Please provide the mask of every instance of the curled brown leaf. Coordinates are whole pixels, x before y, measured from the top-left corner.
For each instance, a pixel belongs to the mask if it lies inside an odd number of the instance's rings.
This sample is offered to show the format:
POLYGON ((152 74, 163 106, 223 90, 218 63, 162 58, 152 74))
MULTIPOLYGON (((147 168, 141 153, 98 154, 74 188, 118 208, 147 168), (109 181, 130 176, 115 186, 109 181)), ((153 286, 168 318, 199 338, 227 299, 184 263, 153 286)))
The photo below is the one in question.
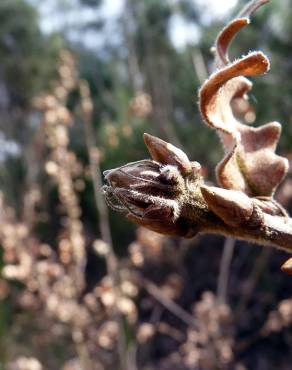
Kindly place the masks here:
POLYGON ((254 52, 216 71, 204 84, 199 92, 201 113, 206 122, 212 127, 218 130, 219 135, 223 143, 226 155, 217 167, 217 178, 219 183, 223 188, 242 191, 250 196, 271 196, 278 185, 284 177, 288 169, 288 163, 286 159, 279 156, 274 153, 281 131, 281 126, 276 122, 270 123, 258 128, 250 127, 238 121, 234 116, 231 104, 233 99, 244 96, 253 86, 244 76, 256 76, 267 72, 269 68, 269 62, 266 56, 260 52, 254 52))
POLYGON ((216 40, 214 50, 216 54, 216 58, 215 65, 217 68, 221 66, 227 65, 229 62, 228 49, 233 39, 236 35, 242 28, 250 23, 249 18, 245 17, 243 18, 238 18, 233 20, 225 27, 223 29, 219 34, 216 40))

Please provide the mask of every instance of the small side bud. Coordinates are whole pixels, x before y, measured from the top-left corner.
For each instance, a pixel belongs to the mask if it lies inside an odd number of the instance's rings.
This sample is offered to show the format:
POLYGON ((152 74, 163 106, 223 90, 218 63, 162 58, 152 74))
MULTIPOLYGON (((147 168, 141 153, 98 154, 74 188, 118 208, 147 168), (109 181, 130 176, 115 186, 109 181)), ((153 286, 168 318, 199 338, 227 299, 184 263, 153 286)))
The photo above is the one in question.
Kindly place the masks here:
POLYGON ((238 191, 233 191, 215 187, 202 186, 201 189, 202 194, 210 209, 212 211, 228 225, 235 227, 247 223, 251 217, 253 212, 253 204, 250 198, 243 193, 238 191))
POLYGON ((192 173, 192 168, 191 163, 188 158, 186 154, 180 149, 171 144, 164 141, 154 136, 144 133, 144 141, 153 160, 163 164, 168 164, 172 165, 177 166, 180 171, 183 175, 188 175, 192 173))
POLYGON ((281 266, 281 270, 286 273, 290 275, 292 275, 292 257, 290 258, 281 266))

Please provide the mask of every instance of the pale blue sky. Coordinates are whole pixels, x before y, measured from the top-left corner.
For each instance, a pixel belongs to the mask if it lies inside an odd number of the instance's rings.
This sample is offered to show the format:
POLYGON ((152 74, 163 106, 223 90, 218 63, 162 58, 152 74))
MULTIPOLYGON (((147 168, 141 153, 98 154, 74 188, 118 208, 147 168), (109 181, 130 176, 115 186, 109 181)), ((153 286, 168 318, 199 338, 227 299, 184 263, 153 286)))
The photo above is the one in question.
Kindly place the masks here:
MULTIPOLYGON (((82 40, 80 40, 80 32, 72 33, 71 37, 76 40, 84 42, 88 47, 101 47, 106 42, 113 41, 114 37, 118 37, 115 21, 119 16, 123 8, 124 0, 104 0, 102 6, 97 13, 89 9, 80 9, 76 0, 63 0, 63 10, 60 17, 60 12, 56 12, 57 4, 61 3, 57 0, 28 0, 32 3, 38 6, 41 16, 41 26, 44 31, 49 33, 57 30, 67 24, 76 24, 93 21, 98 17, 106 18, 107 22, 102 34, 97 37, 96 33, 86 32, 82 34, 82 40), (65 8, 68 3, 68 9, 65 8)), ((187 23, 178 15, 173 17, 172 24, 170 28, 170 35, 173 42, 176 47, 181 48, 187 43, 196 41, 199 35, 198 30, 195 24, 187 23)), ((205 17, 206 21, 216 18, 222 18, 228 16, 231 10, 236 4, 238 0, 192 0, 200 5, 205 12, 205 17)), ((175 4, 178 0, 164 0, 175 4)))

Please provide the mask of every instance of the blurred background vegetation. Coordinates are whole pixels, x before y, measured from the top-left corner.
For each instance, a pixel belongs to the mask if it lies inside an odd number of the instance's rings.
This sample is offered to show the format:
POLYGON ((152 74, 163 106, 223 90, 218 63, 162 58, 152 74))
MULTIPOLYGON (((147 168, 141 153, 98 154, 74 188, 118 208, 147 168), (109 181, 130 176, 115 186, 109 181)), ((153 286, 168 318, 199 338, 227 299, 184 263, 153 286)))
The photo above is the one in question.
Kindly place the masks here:
MULTIPOLYGON (((28 220, 24 209, 32 184, 37 185, 41 196, 36 205, 36 215, 32 228, 39 241, 50 245, 53 250, 57 250, 62 221, 57 184, 47 176, 48 150, 38 138, 44 115, 36 106, 36 99, 54 88, 59 75, 60 52, 66 48, 74 57, 78 78, 87 81, 93 105, 92 134, 97 144, 97 155, 101 170, 148 157, 142 138, 142 132, 152 133, 184 149, 190 158, 201 163, 208 181, 215 182, 214 168, 223 155, 218 138, 202 121, 197 106, 197 91, 212 69, 212 56, 210 49, 218 32, 229 18, 235 15, 246 1, 228 2, 189 0, 42 0, 0 0, 0 190, 7 206, 14 210, 13 217, 23 223, 28 220)), ((292 288, 291 279, 281 274, 279 267, 286 255, 237 242, 229 273, 228 296, 225 303, 235 314, 230 334, 233 339, 231 359, 218 365, 179 360, 175 361, 173 354, 183 353, 182 347, 190 335, 189 328, 161 303, 156 305, 147 297, 152 293, 142 285, 134 301, 137 313, 135 325, 123 318, 128 349, 135 345, 135 367, 117 362, 98 358, 99 366, 67 362, 79 356, 67 332, 49 341, 51 327, 46 322, 43 304, 34 309, 23 307, 17 299, 28 286, 14 278, 7 288, 5 279, 0 277, 0 369, 42 369, 36 365, 21 365, 11 363, 21 356, 34 357, 43 363, 43 369, 126 369, 212 369, 263 370, 292 368, 292 302, 286 308, 287 321, 269 336, 261 329, 281 302, 291 299, 292 288), (149 341, 139 347, 138 328, 145 323, 156 326, 163 321, 174 331, 155 332, 149 341)), ((271 70, 268 75, 256 79, 250 98, 254 109, 247 119, 256 125, 276 120, 282 123, 283 132, 277 152, 292 158, 292 0, 274 0, 254 14, 251 25, 241 32, 230 49, 231 59, 253 50, 263 50, 271 60, 271 70)), ((179 290, 170 298, 191 316, 192 308, 201 299, 214 306, 224 240, 220 237, 206 236, 187 242, 171 238, 159 239, 159 257, 146 257, 143 267, 139 266, 139 273, 162 289, 167 284, 179 290), (201 294, 206 291, 214 292, 209 297, 201 294), (171 274, 174 282, 165 284, 171 274)), ((69 129, 69 150, 74 153, 83 170, 76 181, 86 248, 85 282, 76 300, 80 302, 106 276, 106 265, 103 258, 93 251, 94 240, 102 239, 98 225, 103 222, 94 202, 94 189, 91 181, 83 118, 78 109, 79 92, 73 87, 64 104, 74 119, 69 129)), ((109 216, 114 249, 120 264, 129 259, 129 243, 147 244, 139 231, 118 214, 110 212, 109 216)), ((279 198, 287 207, 291 206, 292 190, 289 174, 287 182, 280 189, 279 198)), ((0 268, 8 262, 0 253, 0 268)))

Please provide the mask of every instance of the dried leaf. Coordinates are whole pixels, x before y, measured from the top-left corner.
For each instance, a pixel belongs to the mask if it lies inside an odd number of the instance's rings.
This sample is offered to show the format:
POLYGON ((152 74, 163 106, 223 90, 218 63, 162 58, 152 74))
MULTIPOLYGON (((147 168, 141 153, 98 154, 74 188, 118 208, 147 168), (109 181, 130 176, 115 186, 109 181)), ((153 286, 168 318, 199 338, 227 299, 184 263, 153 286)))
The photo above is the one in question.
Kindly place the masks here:
POLYGON ((258 128, 249 127, 239 122, 235 117, 232 110, 231 103, 234 98, 242 97, 251 89, 252 83, 242 76, 256 76, 267 72, 269 68, 269 61, 262 52, 254 52, 217 71, 205 82, 200 91, 200 107, 203 117, 207 123, 218 131, 223 143, 226 155, 224 159, 217 165, 217 178, 219 183, 223 188, 242 191, 251 196, 271 196, 278 185, 286 174, 288 167, 287 159, 278 156, 274 153, 281 131, 280 124, 273 122, 258 128))
POLYGON ((216 40, 215 45, 216 58, 215 65, 218 69, 221 65, 222 66, 229 64, 228 49, 233 39, 236 35, 242 28, 250 23, 249 18, 238 18, 233 20, 225 27, 223 29, 219 34, 216 40))
POLYGON ((242 96, 251 89, 252 85, 251 82, 244 78, 238 76, 254 76, 264 74, 269 68, 269 61, 262 52, 253 52, 229 65, 215 72, 211 76, 203 85, 199 93, 201 113, 208 124, 216 129, 218 129, 224 133, 230 134, 236 137, 237 131, 237 127, 239 123, 234 116, 230 104, 231 100, 236 97, 242 96))
POLYGON ((215 53, 215 67, 219 68, 229 63, 228 49, 232 41, 236 35, 242 28, 250 23, 249 17, 260 7, 270 1, 268 0, 252 0, 245 6, 235 19, 231 20, 223 29, 219 34, 216 40, 213 50, 215 53))

